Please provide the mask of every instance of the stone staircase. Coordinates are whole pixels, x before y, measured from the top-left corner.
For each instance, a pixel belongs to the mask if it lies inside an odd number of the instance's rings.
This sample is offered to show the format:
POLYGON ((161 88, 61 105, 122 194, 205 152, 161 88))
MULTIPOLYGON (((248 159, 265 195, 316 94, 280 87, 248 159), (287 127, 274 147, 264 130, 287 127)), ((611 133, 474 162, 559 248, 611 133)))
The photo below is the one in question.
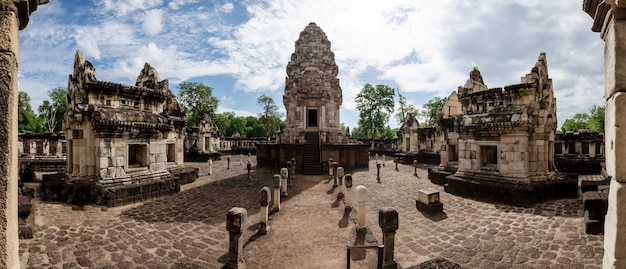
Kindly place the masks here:
POLYGON ((307 132, 305 135, 305 139, 306 141, 304 145, 303 152, 302 173, 306 175, 320 175, 322 172, 322 166, 320 160, 321 153, 319 143, 319 133, 315 132, 307 132))

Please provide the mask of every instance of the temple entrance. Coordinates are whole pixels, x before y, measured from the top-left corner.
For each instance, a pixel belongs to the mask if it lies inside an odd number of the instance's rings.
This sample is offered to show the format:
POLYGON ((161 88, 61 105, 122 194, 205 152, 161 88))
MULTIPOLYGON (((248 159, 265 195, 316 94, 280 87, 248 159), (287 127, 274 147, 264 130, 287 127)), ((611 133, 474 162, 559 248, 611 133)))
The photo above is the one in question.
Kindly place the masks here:
POLYGON ((307 128, 312 127, 318 127, 318 110, 316 109, 308 109, 307 112, 307 128))

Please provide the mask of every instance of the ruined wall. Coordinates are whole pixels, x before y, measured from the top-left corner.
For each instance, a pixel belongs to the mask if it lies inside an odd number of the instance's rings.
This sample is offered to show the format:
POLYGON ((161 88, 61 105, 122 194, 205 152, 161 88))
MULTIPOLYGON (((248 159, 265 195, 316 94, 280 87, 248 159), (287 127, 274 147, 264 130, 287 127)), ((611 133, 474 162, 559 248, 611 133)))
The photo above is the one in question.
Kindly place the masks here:
POLYGON ((570 132, 563 134, 557 134, 555 138, 554 151, 555 157, 555 166, 558 171, 567 172, 574 172, 582 174, 600 174, 605 161, 604 150, 604 135, 600 133, 583 130, 579 132, 570 132))

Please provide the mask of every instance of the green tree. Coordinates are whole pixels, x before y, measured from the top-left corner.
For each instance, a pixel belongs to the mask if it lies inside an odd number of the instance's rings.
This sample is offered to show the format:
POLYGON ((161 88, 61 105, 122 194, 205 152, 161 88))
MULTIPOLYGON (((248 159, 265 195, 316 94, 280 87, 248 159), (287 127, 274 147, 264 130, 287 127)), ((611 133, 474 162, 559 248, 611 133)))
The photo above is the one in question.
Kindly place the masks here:
POLYGON ((605 106, 599 106, 595 105, 591 108, 590 113, 590 115, 588 123, 588 128, 593 131, 604 133, 605 115, 605 106))
POLYGON ((66 109, 66 98, 67 92, 66 88, 58 87, 47 92, 50 100, 45 100, 42 105, 38 109, 38 113, 43 123, 45 130, 51 132, 62 131, 62 123, 66 109))
POLYGON ((420 125, 425 126, 433 126, 436 124, 437 118, 437 113, 442 110, 447 100, 447 98, 443 97, 445 98, 434 97, 434 98, 428 101, 423 107, 423 115, 425 119, 423 123, 420 125))
POLYGON ((259 120, 263 127, 263 136, 272 136, 280 126, 280 119, 282 116, 278 109, 279 109, 272 98, 264 94, 257 98, 257 104, 262 107, 263 111, 260 115, 259 120))
MULTIPOLYGON (((256 117, 252 116, 249 116, 245 118, 246 122, 246 132, 245 137, 266 137, 265 128, 261 121, 256 117)), ((243 135, 242 133, 242 137, 244 137, 243 135)))
POLYGON ((590 117, 588 114, 584 113, 577 113, 570 119, 566 119, 561 128, 561 132, 565 133, 566 132, 571 131, 576 132, 583 129, 588 129, 588 124, 590 117))
POLYGON ((366 84, 356 98, 357 109, 359 110, 359 127, 366 131, 366 137, 373 138, 383 133, 385 126, 389 119, 390 115, 394 109, 394 104, 395 90, 387 85, 377 85, 374 87, 370 84, 366 84))
POLYGON ((407 114, 411 114, 416 117, 420 115, 420 113, 419 109, 414 106, 414 105, 407 102, 405 97, 404 96, 400 94, 399 90, 397 90, 398 98, 399 111, 395 115, 395 117, 397 121, 400 126, 403 124, 407 114))
POLYGON ((26 92, 20 91, 18 93, 18 132, 42 132, 43 130, 41 121, 34 112, 30 104, 30 97, 26 92))
POLYGON ((178 88, 180 89, 179 94, 180 101, 187 110, 188 108, 188 120, 187 127, 190 129, 196 125, 206 113, 212 117, 217 110, 219 102, 217 98, 213 96, 213 89, 199 82, 185 82, 187 81, 179 83, 178 88))
POLYGON ((234 113, 232 112, 225 112, 221 114, 214 114, 212 118, 213 122, 217 125, 222 136, 228 136, 226 137, 232 136, 232 131, 228 134, 228 129, 232 123, 232 120, 236 117, 234 113))

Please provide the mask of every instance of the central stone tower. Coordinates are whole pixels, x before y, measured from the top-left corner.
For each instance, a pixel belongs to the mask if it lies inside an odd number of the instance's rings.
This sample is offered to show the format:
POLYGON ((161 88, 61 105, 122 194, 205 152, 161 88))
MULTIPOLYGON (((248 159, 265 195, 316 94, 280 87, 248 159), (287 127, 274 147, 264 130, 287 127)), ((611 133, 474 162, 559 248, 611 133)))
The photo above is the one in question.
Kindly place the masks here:
POLYGON ((287 74, 283 102, 286 108, 286 126, 282 136, 283 142, 290 143, 303 143, 307 141, 307 132, 309 141, 312 137, 312 133, 319 135, 319 143, 341 143, 343 139, 340 126, 340 107, 342 103, 342 91, 337 77, 338 73, 338 67, 335 62, 334 54, 331 50, 331 44, 326 35, 315 23, 311 22, 300 34, 299 38, 295 43, 295 51, 292 55, 286 69, 287 74))

